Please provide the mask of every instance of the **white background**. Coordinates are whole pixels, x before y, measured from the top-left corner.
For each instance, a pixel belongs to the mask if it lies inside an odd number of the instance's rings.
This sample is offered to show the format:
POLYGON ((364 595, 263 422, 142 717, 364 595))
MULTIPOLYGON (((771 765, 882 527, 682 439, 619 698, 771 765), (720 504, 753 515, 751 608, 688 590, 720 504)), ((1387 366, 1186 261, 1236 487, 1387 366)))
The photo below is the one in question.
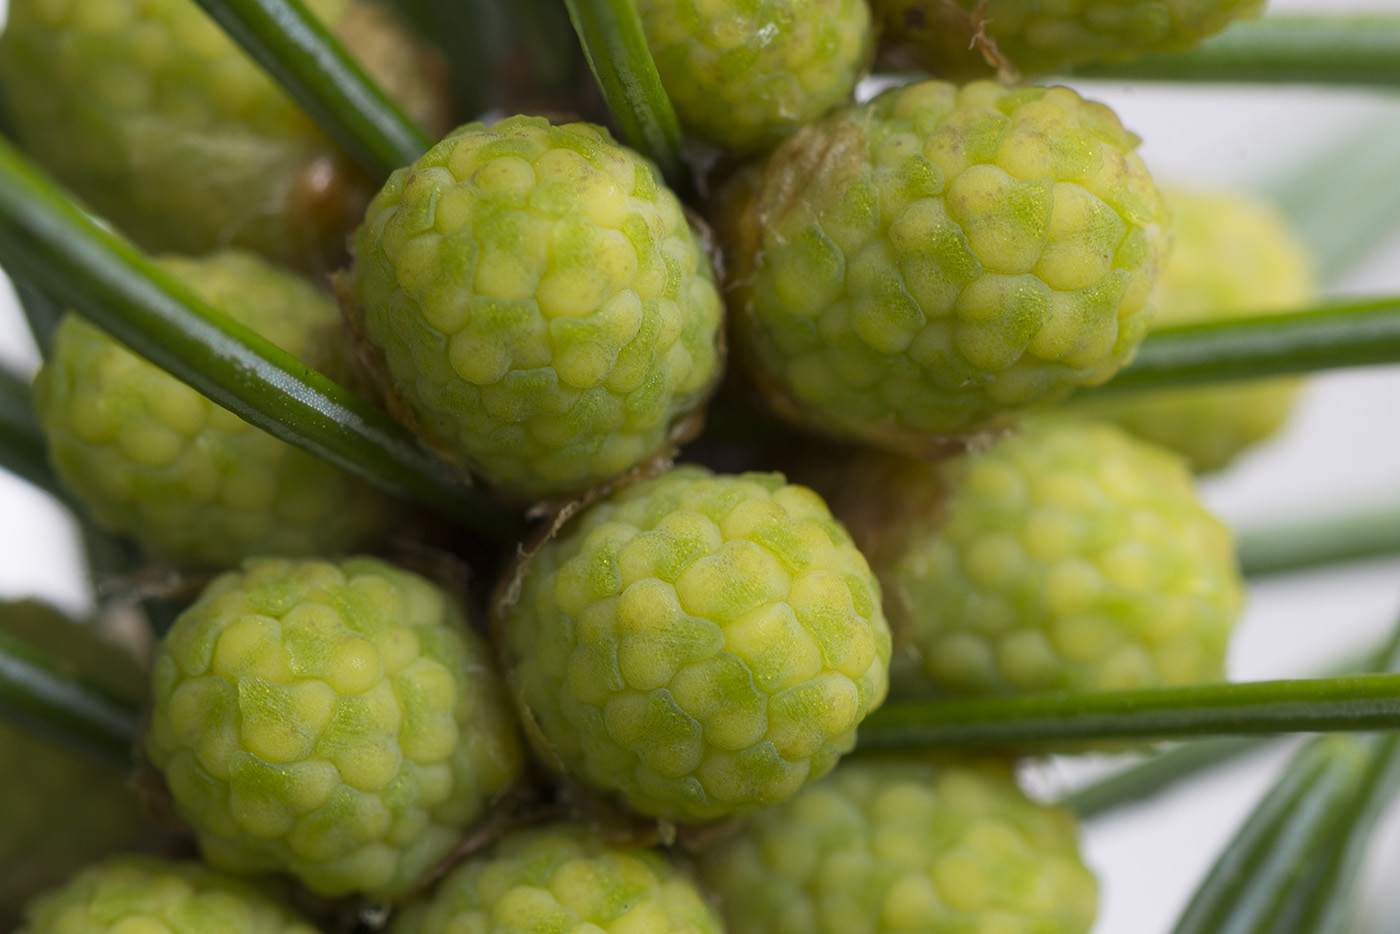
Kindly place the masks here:
MULTIPOLYGON (((1106 101, 1145 142, 1141 152, 1159 176, 1179 184, 1261 185, 1369 121, 1400 121, 1400 99, 1360 91, 1300 89, 1170 88, 1105 82, 1081 85, 1086 95, 1106 101)), ((1207 498, 1226 519, 1240 524, 1400 499, 1400 435, 1394 419, 1400 404, 1400 368, 1352 371, 1318 378, 1287 435, 1206 487, 1207 498)), ((1272 778, 1280 758, 1277 754, 1186 786, 1154 803, 1097 821, 1085 830, 1086 855, 1102 879, 1101 917, 1094 934, 1164 934, 1220 848, 1272 778)), ((1400 561, 1381 561, 1336 572, 1318 573, 1257 585, 1232 647, 1231 676, 1242 680, 1310 673, 1380 639, 1400 610, 1400 561)), ((0 472, 0 597, 39 596, 78 612, 88 605, 71 523, 50 501, 0 472)), ((1377 834, 1365 888, 1373 933, 1400 931, 1400 896, 1384 882, 1400 871, 1400 823, 1393 819, 1377 834)), ((1343 283, 1341 290, 1353 294, 1400 294, 1400 239, 1398 234, 1343 283)), ((8 290, 0 279, 0 364, 28 370, 37 359, 8 290)), ((1400 10, 1400 0, 1273 0, 1274 10, 1400 10)), ((1030 776, 1037 786, 1050 789, 1083 776, 1094 764, 1055 761, 1030 776)))

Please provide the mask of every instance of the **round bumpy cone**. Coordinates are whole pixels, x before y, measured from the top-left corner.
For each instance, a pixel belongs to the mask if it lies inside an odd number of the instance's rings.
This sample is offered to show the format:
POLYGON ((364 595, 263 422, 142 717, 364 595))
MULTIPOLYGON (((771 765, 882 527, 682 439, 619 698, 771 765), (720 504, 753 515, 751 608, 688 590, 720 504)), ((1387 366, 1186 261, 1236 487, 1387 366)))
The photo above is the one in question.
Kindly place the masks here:
POLYGON ((577 934, 723 934, 723 926, 694 883, 673 867, 656 851, 604 844, 597 836, 575 826, 559 825, 514 834, 457 869, 440 885, 432 899, 408 907, 395 921, 390 934, 445 934, 467 930, 479 934, 516 934, 520 932, 573 932, 577 934))
POLYGON ((691 822, 741 813, 784 798, 829 770, 854 743, 856 726, 886 695, 890 645, 878 584, 844 530, 817 495, 774 474, 714 475, 699 467, 683 467, 627 487, 583 513, 529 561, 517 601, 508 605, 501 620, 513 666, 511 681, 541 757, 590 787, 617 794, 629 808, 646 815, 691 822))
POLYGON ((829 433, 913 452, 926 450, 935 436, 975 431, 1008 411, 1056 401, 1078 386, 1102 383, 1130 360, 1151 318, 1148 297, 1165 244, 1165 208, 1134 149, 1137 141, 1108 109, 1063 88, 1008 88, 984 81, 966 86, 928 82, 890 90, 867 105, 842 112, 801 132, 776 150, 760 173, 741 178, 732 189, 724 219, 736 345, 780 412, 829 433))
POLYGON ((984 767, 942 767, 924 763, 877 759, 843 764, 829 777, 776 807, 759 814, 743 832, 699 857, 703 880, 715 896, 731 934, 905 934, 909 932, 1036 932, 1040 934, 1086 934, 1096 911, 1096 882, 1079 857, 1075 823, 1067 812, 1031 803, 1007 775, 984 767))
MULTIPOLYGON (((1173 215, 1173 249, 1154 294, 1158 312, 1152 328, 1227 318, 1242 318, 1291 310, 1306 306, 1317 295, 1310 254, 1274 206, 1246 193, 1167 192, 1173 215)), ((1082 412, 1114 422, 1138 436, 1170 448, 1187 457, 1196 472, 1223 469, 1247 449, 1276 435, 1295 409, 1302 383, 1301 379, 1274 379, 1133 395, 1075 405, 1082 412)))
MULTIPOLYGON (((90 862, 117 851, 141 846, 147 838, 135 794, 127 787, 121 770, 104 767, 8 724, 0 723, 0 929, 9 929, 24 901, 43 888, 61 883, 90 862)), ((46 651, 65 665, 65 672, 137 708, 146 694, 145 677, 134 658, 120 646, 101 638, 95 626, 75 623, 50 607, 33 601, 0 602, 0 635, 14 637, 46 651)))
POLYGON ((707 256, 677 201, 650 164, 591 124, 551 125, 541 117, 520 117, 459 128, 407 169, 396 172, 372 204, 355 240, 356 268, 341 288, 364 339, 381 360, 402 414, 433 444, 464 461, 489 482, 515 495, 534 498, 579 492, 641 463, 667 446, 675 424, 701 402, 719 375, 722 308, 707 256))
POLYGON ((412 886, 456 845, 466 830, 518 778, 522 760, 513 722, 483 645, 450 597, 421 577, 371 559, 357 558, 338 563, 260 559, 215 580, 162 641, 153 676, 154 707, 145 746, 149 759, 164 773, 181 815, 196 829, 205 858, 218 868, 240 871, 285 870, 321 894, 361 893, 391 898, 412 886))
POLYGON ((134 856, 117 857, 80 873, 66 885, 35 900, 26 911, 26 924, 16 934, 130 934, 134 932, 159 932, 173 934, 316 934, 316 928, 286 907, 246 885, 194 863, 181 863, 134 856))
MULTIPOLYGON (((346 238, 373 192, 372 181, 346 159, 287 95, 191 0, 96 0, 70 3, 12 0, 0 49, 0 73, 22 145, 91 207, 148 250, 198 254, 233 244, 317 272, 339 265, 346 238)), ((417 119, 439 130, 449 125, 437 60, 379 5, 341 0, 307 0, 311 10, 332 27, 361 62, 417 119)))
POLYGON ((865 0, 725 0, 716 4, 691 0, 643 0, 638 5, 655 63, 681 122, 689 132, 720 145, 747 152, 771 147, 785 136, 848 100, 871 55, 871 13, 865 0))
MULTIPOLYGON (((854 460, 839 480, 846 493, 833 501, 840 515, 853 510, 850 526, 880 574, 900 646, 921 660, 923 683, 945 694, 1000 694, 1055 690, 1104 690, 1211 682, 1222 678, 1229 634, 1241 608, 1243 587, 1228 530, 1201 504, 1185 462, 1169 451, 1136 439, 1109 425, 1043 415, 988 448, 931 465, 882 455, 854 460), (912 507, 896 515, 899 502, 912 507)), ((898 689, 903 693, 915 686, 901 669, 898 689)))
MULTIPOLYGON (((254 427, 140 357, 72 313, 58 327, 48 359, 34 381, 35 407, 50 445, 50 457, 62 482, 106 529, 133 537, 155 556, 182 566, 226 568, 246 557, 268 553, 295 555, 344 552, 376 543, 389 529, 392 509, 386 497, 337 468, 254 427)), ((246 252, 226 251, 201 259, 165 258, 160 264, 220 310, 320 372, 342 383, 352 379, 353 356, 334 302, 304 280, 246 252)))
POLYGON ((981 77, 1006 66, 1024 75, 1062 73, 1078 65, 1131 60, 1147 52, 1189 48, 1226 27, 1237 18, 1259 14, 1266 0, 988 0, 872 0, 882 32, 882 55, 892 67, 914 68, 949 78, 981 77))

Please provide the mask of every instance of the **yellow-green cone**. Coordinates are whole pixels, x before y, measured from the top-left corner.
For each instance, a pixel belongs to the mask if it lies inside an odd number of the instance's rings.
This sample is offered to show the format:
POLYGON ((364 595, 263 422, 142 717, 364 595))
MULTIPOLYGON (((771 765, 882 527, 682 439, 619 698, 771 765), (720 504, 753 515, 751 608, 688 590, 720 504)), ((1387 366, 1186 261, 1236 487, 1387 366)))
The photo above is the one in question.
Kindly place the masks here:
POLYGON ((719 904, 730 934, 943 934, 1010 934, 1087 934, 1096 911, 1096 881, 1078 854, 1077 829, 1070 813, 1030 802, 1007 775, 993 769, 876 759, 845 763, 823 781, 755 817, 745 830, 699 857, 702 878, 719 904))
POLYGON ((744 151, 765 149, 849 99, 869 60, 872 40, 871 17, 866 0, 723 0, 717 3, 700 0, 640 0, 638 8, 661 79, 684 127, 691 133, 722 146, 744 151))
POLYGON ((399 896, 435 867, 518 777, 523 765, 514 725, 484 644, 469 628, 451 597, 421 577, 369 558, 352 558, 339 563, 261 559, 214 580, 194 606, 182 614, 159 648, 153 676, 154 707, 144 748, 153 764, 163 772, 181 815, 195 828, 205 858, 218 868, 239 871, 286 870, 323 895, 399 896))
MULTIPOLYGON (((199 254, 227 245, 244 246, 284 262, 322 272, 340 263, 346 237, 373 192, 372 181, 346 159, 287 95, 191 0, 12 0, 0 48, 0 74, 22 145, 88 205, 148 250, 199 254)), ((445 123, 443 90, 437 87, 429 55, 379 5, 348 0, 308 0, 309 9, 333 27, 366 67, 420 120, 439 130, 445 123)))
POLYGON ((920 69, 947 78, 985 77, 1001 63, 1026 76, 1060 73, 1088 63, 1128 61, 1149 52, 1189 48, 1240 18, 1259 14, 1266 0, 1007 0, 871 0, 883 32, 883 54, 891 66, 920 69), (996 53, 987 54, 993 42, 996 53))
POLYGON ((511 834, 485 854, 475 856, 446 878, 431 898, 408 907, 395 920, 389 934, 547 934, 551 932, 591 934, 723 934, 724 928, 694 882, 669 864, 659 852, 640 848, 607 844, 594 834, 572 825, 558 825, 511 834))
MULTIPOLYGON (((134 538, 154 555, 181 566, 226 568, 252 555, 341 553, 377 543, 389 530, 392 510, 387 497, 338 469, 254 427, 135 354, 72 313, 57 329, 50 354, 34 381, 35 408, 50 444, 50 458, 62 482, 105 528, 134 538)), ((165 258, 160 264, 224 313, 331 378, 344 383, 352 378, 353 356, 334 302, 302 279, 248 253, 226 250, 203 259, 165 258)))
POLYGON ((261 893, 252 886, 211 871, 201 865, 130 856, 115 858, 80 873, 66 885, 35 900, 27 910, 25 925, 16 934, 229 934, 318 934, 313 926, 287 907, 261 893))
MULTIPOLYGON (((1244 193, 1195 193, 1167 191, 1168 202, 1173 212, 1173 249, 1158 283, 1154 300, 1159 310, 1153 328, 1213 319, 1241 318, 1287 311, 1305 306, 1317 295, 1310 254, 1284 218, 1270 203, 1244 193)), ((1229 465, 1240 453, 1278 433, 1294 410, 1303 381, 1296 379, 1278 379, 1141 394, 1076 404, 1077 410, 1114 422, 1138 436, 1171 448, 1185 456, 1197 472, 1217 470, 1229 465)))
POLYGON ((774 474, 717 475, 688 465, 627 487, 582 514, 529 561, 518 598, 500 620, 512 664, 511 681, 541 758, 590 787, 615 794, 634 811, 685 822, 744 813, 781 799, 828 771, 854 745, 856 725, 885 698, 890 645, 878 584, 847 534, 817 495, 774 474))
POLYGON ((377 197, 355 239, 356 267, 343 287, 364 338, 381 357, 392 391, 409 411, 403 413, 432 444, 463 460, 487 481, 519 497, 538 498, 579 492, 633 468, 665 448, 676 423, 700 404, 720 374, 722 306, 702 244, 654 166, 591 123, 552 125, 543 118, 518 116, 487 126, 476 122, 460 128, 407 168, 395 173, 377 197))
POLYGON ((942 81, 892 89, 865 106, 846 110, 804 130, 775 151, 762 172, 737 186, 726 221, 735 344, 781 412, 833 434, 909 451, 925 450, 934 437, 982 428, 1008 411, 1053 402, 1079 386, 1103 383, 1132 357, 1150 318, 1149 294, 1165 244, 1163 205, 1134 149, 1137 143, 1109 110, 1064 88, 1006 88, 986 81, 960 87, 942 81))
POLYGON ((1105 690, 1203 683, 1222 679, 1229 635, 1241 607, 1243 591, 1230 533, 1202 504, 1183 460, 1167 450, 1131 437, 1113 426, 1057 416, 1028 420, 1023 429, 979 450, 932 465, 877 454, 858 458, 834 478, 844 491, 832 501, 881 577, 902 663, 908 652, 921 675, 911 680, 901 671, 897 688, 961 695, 1009 694, 1053 690, 1105 690))
MULTIPOLYGON (((0 928, 7 929, 24 901, 41 889, 61 883, 88 863, 119 850, 138 847, 148 835, 134 794, 121 771, 98 765, 16 727, 0 722, 0 928)), ((136 707, 143 702, 146 680, 134 658, 126 650, 99 637, 93 626, 76 624, 46 605, 29 601, 0 604, 0 632, 44 649, 63 662, 66 672, 136 707)))

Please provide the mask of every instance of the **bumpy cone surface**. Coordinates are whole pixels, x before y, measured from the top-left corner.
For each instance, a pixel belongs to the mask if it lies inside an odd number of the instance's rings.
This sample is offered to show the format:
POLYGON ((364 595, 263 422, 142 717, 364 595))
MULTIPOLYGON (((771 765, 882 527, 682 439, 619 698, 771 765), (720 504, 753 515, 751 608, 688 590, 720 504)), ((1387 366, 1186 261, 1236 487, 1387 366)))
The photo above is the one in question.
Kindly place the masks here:
MULTIPOLYGON (((1243 193, 1196 194, 1168 192, 1173 215, 1174 247, 1157 286, 1155 301, 1159 310, 1153 328, 1216 318, 1242 318, 1304 307, 1316 295, 1311 256, 1274 206, 1243 193)), ((1301 380, 1278 379, 1128 396, 1085 404, 1081 410, 1115 422, 1136 435, 1179 451, 1198 472, 1222 469, 1244 450, 1278 433, 1296 406, 1301 380)))
POLYGON ((1009 777, 987 769, 877 759, 841 765, 831 776, 777 807, 759 814, 743 833, 700 857, 703 880, 716 896, 731 934, 905 934, 909 932, 1036 932, 1040 934, 1086 934, 1095 915, 1096 882, 1078 855, 1076 827, 1070 814, 1026 800, 1009 777))
MULTIPOLYGON (((89 863, 117 850, 138 847, 146 838, 135 795, 124 785, 122 773, 96 764, 12 726, 0 722, 0 928, 8 929, 23 902, 41 889, 60 883, 89 863)), ((0 634, 17 637, 50 653, 66 665, 65 674, 73 675, 117 698, 139 706, 145 694, 145 679, 134 658, 116 646, 98 637, 93 627, 73 623, 50 607, 29 601, 0 604, 0 634)))
POLYGON ((1148 296, 1164 246, 1162 202, 1133 148, 1137 143, 1110 111, 1063 88, 1008 89, 986 81, 966 86, 928 82, 888 91, 866 106, 847 110, 803 131, 775 151, 761 175, 738 187, 727 221, 737 343, 783 412, 836 434, 916 451, 933 435, 976 429, 1006 410, 1053 401, 1077 386, 1102 383, 1128 361, 1148 326, 1148 296))
MULTIPOLYGON (((354 225, 373 191, 371 181, 352 165, 260 68, 191 0, 13 0, 0 46, 0 72, 23 146, 95 210, 149 250, 198 254, 229 244, 247 247, 288 262, 320 269, 344 254, 344 233, 354 225)), ((341 0, 308 0, 309 8, 334 28, 370 71, 423 122, 442 128, 444 102, 425 65, 429 57, 378 6, 341 0)))
POLYGON ((445 934, 468 931, 483 934, 722 934, 724 928, 693 882, 667 863, 659 853, 638 848, 610 846, 578 827, 562 825, 514 834, 486 853, 462 865, 442 883, 431 900, 410 906, 395 921, 390 934, 445 934))
POLYGON ((1025 75, 1056 73, 1085 63, 1126 61, 1147 52, 1186 48, 1223 29, 1236 18, 1255 15, 1263 9, 1265 0, 1004 0, 873 0, 891 64, 917 67, 945 77, 986 76, 993 68, 974 35, 991 40, 1006 63, 1025 75))
POLYGON ((870 10, 865 0, 725 0, 716 4, 691 0, 642 0, 638 6, 656 65, 681 122, 692 133, 718 144, 741 150, 764 149, 848 99, 869 58, 872 35, 870 10))
POLYGON ((354 303, 363 334, 383 357, 392 386, 429 440, 466 461, 496 485, 527 497, 580 491, 635 466, 665 446, 674 421, 698 404, 717 377, 722 309, 707 258, 673 194, 660 185, 655 169, 597 127, 580 123, 552 126, 544 118, 512 117, 488 127, 478 123, 461 127, 410 167, 396 172, 372 204, 355 241, 354 303))
POLYGON ((936 502, 928 487, 940 488, 942 502, 932 511, 906 517, 894 540, 880 543, 877 566, 887 593, 886 606, 902 638, 921 656, 924 674, 942 692, 957 694, 1012 693, 1056 689, 1109 689, 1208 682, 1221 679, 1229 634, 1242 604, 1242 587, 1228 530, 1200 504, 1186 465, 1171 452, 1137 440, 1109 425, 1046 417, 987 449, 933 465, 876 471, 886 484, 895 476, 916 488, 912 494, 888 485, 884 496, 936 502))
POLYGON ((699 467, 683 467, 631 486, 593 506, 536 555, 528 569, 520 596, 503 621, 513 663, 512 681, 543 757, 588 785, 617 793, 635 811, 684 821, 738 814, 780 799, 825 772, 853 745, 856 725, 885 697, 890 644, 877 582, 847 534, 817 495, 774 474, 716 476, 699 467))
MULTIPOLYGON (((378 541, 389 528, 391 507, 384 496, 344 472, 252 426, 137 355, 76 315, 68 314, 57 330, 49 357, 35 379, 35 407, 50 444, 50 457, 64 485, 87 505, 100 525, 134 538, 155 555, 180 565, 225 568, 246 557, 267 553, 295 555, 344 552, 378 541)), ((224 251, 199 260, 168 257, 160 264, 217 308, 332 379, 343 382, 352 379, 352 356, 335 303, 303 280, 247 253, 224 251)))
POLYGON ((180 863, 126 855, 83 871, 66 885, 39 898, 26 910, 26 924, 17 934, 155 934, 316 934, 316 928, 287 908, 249 886, 193 863, 180 863))
POLYGON ((204 855, 216 867, 241 871, 286 869, 322 894, 365 893, 389 898, 412 885, 443 857, 491 802, 515 781, 522 764, 512 721, 481 641, 470 631, 450 597, 424 579, 369 558, 334 563, 264 559, 216 579, 162 641, 153 676, 154 709, 145 746, 150 760, 163 772, 182 816, 196 829, 204 855))

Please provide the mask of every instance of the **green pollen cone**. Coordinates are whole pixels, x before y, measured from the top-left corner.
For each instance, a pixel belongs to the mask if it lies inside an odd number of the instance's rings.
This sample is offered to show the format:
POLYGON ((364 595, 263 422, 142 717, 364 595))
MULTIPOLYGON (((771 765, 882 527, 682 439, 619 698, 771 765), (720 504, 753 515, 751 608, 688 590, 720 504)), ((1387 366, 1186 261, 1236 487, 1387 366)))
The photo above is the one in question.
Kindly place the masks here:
POLYGON ((863 558, 818 496, 773 474, 716 475, 689 465, 634 484, 590 508, 535 554, 526 567, 518 600, 506 608, 500 620, 512 662, 511 680, 543 759, 590 787, 615 794, 633 811, 683 822, 741 814, 782 799, 829 770, 854 743, 856 726, 885 696, 891 639, 880 606, 880 589, 863 558))
POLYGON ((35 900, 26 911, 26 924, 16 934, 211 934, 316 934, 316 929, 290 909, 258 892, 255 888, 198 865, 124 855, 81 872, 66 885, 35 900))
POLYGON ((1070 813, 1028 801, 1006 773, 989 767, 939 766, 923 762, 876 759, 841 764, 831 776, 757 816, 745 830, 699 857, 702 879, 718 899, 730 934, 902 934, 909 932, 1087 934, 1096 911, 1096 881, 1078 854, 1077 829, 1070 813))
POLYGON ((678 421, 701 403, 720 374, 722 308, 707 256, 675 196, 661 185, 656 168, 591 124, 552 125, 543 118, 524 116, 458 128, 412 166, 395 173, 374 201, 355 239, 356 267, 341 286, 347 308, 382 367, 401 412, 433 445, 460 459, 495 486, 520 498, 538 498, 579 492, 633 468, 666 448, 678 421))
POLYGON ((872 37, 870 10, 865 0, 722 0, 718 3, 699 0, 641 0, 638 6, 651 50, 663 83, 683 125, 691 133, 722 146, 745 151, 763 150, 849 99, 870 58, 872 37))
POLYGON ((923 70, 941 77, 961 79, 991 75, 1000 67, 1028 76, 1063 73, 1078 65, 1127 61, 1149 52, 1189 48, 1226 27, 1237 18, 1259 15, 1266 0, 985 0, 871 0, 882 32, 882 56, 891 67, 923 70))
MULTIPOLYGON (((303 555, 354 550, 381 541, 391 526, 392 506, 384 495, 338 469, 252 426, 137 355, 76 315, 68 314, 56 332, 49 358, 40 370, 34 384, 35 407, 50 445, 50 458, 62 482, 106 529, 133 537, 155 556, 180 566, 226 568, 247 557, 267 553, 303 555)), ((353 356, 334 302, 304 280, 248 253, 226 250, 202 259, 164 258, 160 264, 221 311, 329 377, 345 384, 355 379, 353 356)))
MULTIPOLYGON (((233 244, 314 272, 326 272, 342 261, 346 233, 356 223, 373 191, 372 181, 346 159, 286 94, 191 0, 12 0, 0 46, 0 74, 23 147, 91 207, 147 250, 198 254, 233 244)), ((439 64, 381 5, 347 0, 306 0, 310 9, 333 28, 364 67, 419 120, 434 128, 449 126, 439 64)))
POLYGON ((694 882, 667 862, 660 853, 636 847, 610 845, 581 827, 557 825, 512 834, 483 855, 476 856, 457 869, 440 885, 432 898, 404 909, 390 929, 390 934, 445 934, 468 931, 477 934, 544 934, 550 932, 589 934, 722 934, 724 928, 694 882))
POLYGON ((1057 401, 1077 386, 1101 384, 1129 361, 1151 317, 1148 297, 1165 245, 1166 210, 1134 149, 1137 143, 1109 110, 1064 88, 1008 88, 984 81, 966 86, 928 81, 888 91, 867 105, 843 111, 802 131, 732 189, 724 219, 735 345, 780 413, 826 432, 914 453, 927 451, 942 436, 978 430, 1010 411, 1057 401))
POLYGON ((423 578, 370 558, 355 558, 338 563, 261 559, 216 579, 163 639, 153 674, 154 707, 145 744, 150 761, 163 772, 181 815, 195 828, 205 858, 218 868, 239 871, 287 870, 319 894, 395 897, 414 885, 454 848, 471 825, 516 781, 523 767, 515 727, 484 647, 449 596, 423 578))
POLYGON ((843 490, 832 503, 871 558, 886 590, 886 608, 898 634, 898 692, 961 695, 1009 694, 1053 690, 1107 690, 1214 682, 1222 679, 1229 634, 1242 606, 1243 590, 1230 533, 1202 504, 1184 461, 1166 449, 1135 439, 1111 425, 1046 415, 982 449, 932 465, 886 455, 863 455, 815 485, 821 490, 833 482, 843 490))

